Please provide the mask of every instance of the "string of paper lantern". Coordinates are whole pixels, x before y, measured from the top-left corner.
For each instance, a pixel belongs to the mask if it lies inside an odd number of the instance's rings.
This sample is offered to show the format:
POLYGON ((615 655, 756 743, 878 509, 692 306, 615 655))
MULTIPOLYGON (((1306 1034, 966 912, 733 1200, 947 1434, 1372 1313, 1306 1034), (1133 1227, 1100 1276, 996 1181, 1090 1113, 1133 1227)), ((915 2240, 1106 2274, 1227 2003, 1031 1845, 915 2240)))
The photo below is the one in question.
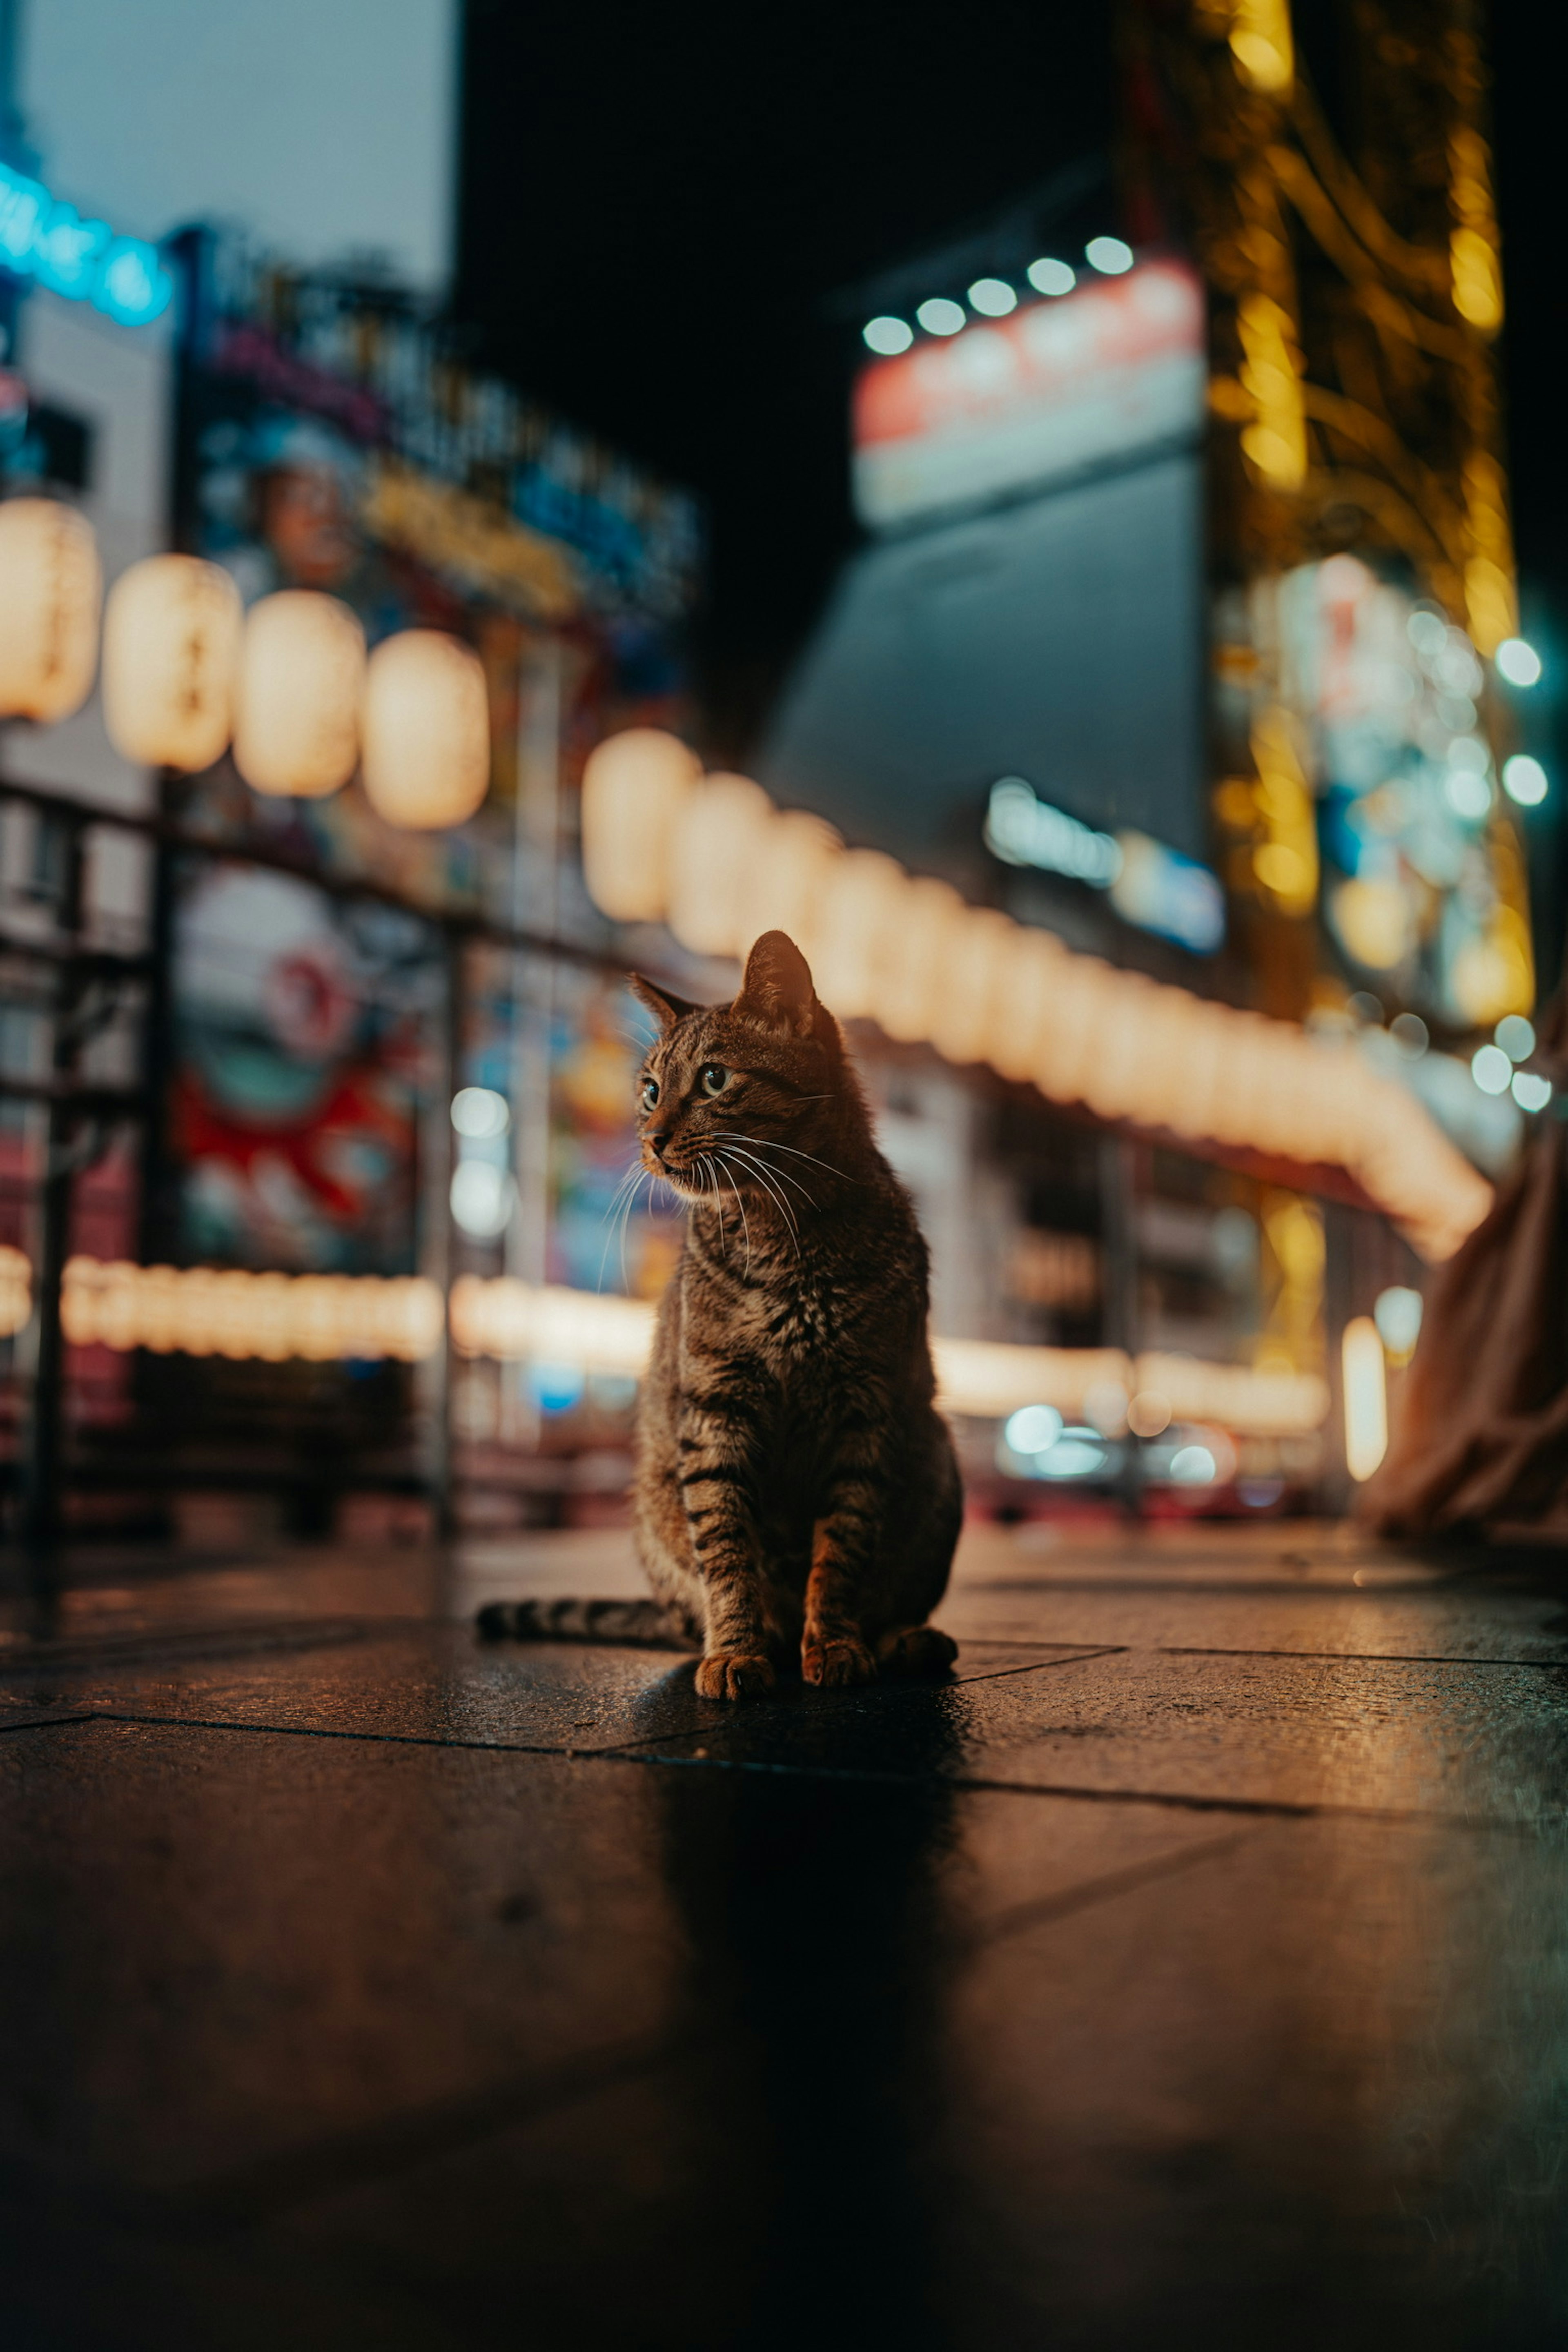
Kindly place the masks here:
POLYGON ((133 1349, 245 1360, 419 1360, 434 1353, 440 1342, 443 1318, 441 1290, 426 1279, 305 1276, 138 1265, 75 1256, 66 1264, 61 1286, 61 1323, 65 1337, 73 1345, 100 1344, 121 1352, 133 1349))
MULTIPOLYGON (((387 822, 404 829, 431 830, 461 824, 479 808, 489 784, 489 700, 482 665, 471 648, 442 632, 411 628, 382 641, 367 664, 362 625, 345 604, 314 592, 286 590, 261 599, 243 620, 236 584, 220 567, 189 555, 147 557, 119 576, 103 608, 103 710, 110 739, 127 760, 195 773, 215 762, 232 740, 237 770, 258 793, 316 799, 339 790, 359 767, 368 799, 387 822)), ((101 572, 91 526, 77 510, 57 499, 0 500, 0 717, 56 722, 80 708, 90 690, 99 652, 101 572)))
MULTIPOLYGON (((1061 1103, 1083 1103, 1101 1116, 1299 1161, 1342 1166, 1433 1261, 1448 1256, 1488 1212, 1492 1190, 1406 1089, 1371 1068, 1354 1050, 1318 1043, 1295 1025, 1198 998, 1083 955, 993 910, 965 908, 945 884, 910 877, 879 852, 839 849, 817 837, 813 847, 809 955, 822 999, 845 1017, 871 1016, 894 1038, 928 1041, 954 1062, 983 1061, 1061 1103)), ((616 903, 634 896, 642 920, 683 909, 677 937, 705 952, 736 954, 769 890, 759 871, 782 846, 784 820, 744 779, 722 779, 728 832, 721 842, 703 839, 703 800, 681 746, 686 794, 672 814, 668 796, 641 811, 636 888, 626 877, 626 804, 637 781, 615 758, 614 740, 591 760, 584 782, 584 843, 590 890, 607 914, 618 908, 596 887, 595 874, 616 860, 616 903)), ((650 773, 658 761, 645 738, 637 757, 650 773)))

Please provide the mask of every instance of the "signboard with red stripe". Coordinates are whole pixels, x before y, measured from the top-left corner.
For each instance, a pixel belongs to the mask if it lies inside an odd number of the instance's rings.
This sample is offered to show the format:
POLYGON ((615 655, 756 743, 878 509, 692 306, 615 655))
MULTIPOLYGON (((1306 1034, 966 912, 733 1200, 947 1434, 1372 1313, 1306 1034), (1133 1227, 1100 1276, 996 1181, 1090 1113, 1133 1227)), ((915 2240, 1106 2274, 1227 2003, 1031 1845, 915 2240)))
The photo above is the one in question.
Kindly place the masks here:
POLYGON ((973 322, 949 340, 931 340, 864 369, 854 399, 854 479, 857 510, 869 527, 885 529, 1079 475, 1105 462, 1194 437, 1203 419, 1205 388, 1204 294, 1197 274, 1174 258, 1151 258, 1120 278, 1085 284, 1065 298, 1034 303, 1002 320, 973 322))

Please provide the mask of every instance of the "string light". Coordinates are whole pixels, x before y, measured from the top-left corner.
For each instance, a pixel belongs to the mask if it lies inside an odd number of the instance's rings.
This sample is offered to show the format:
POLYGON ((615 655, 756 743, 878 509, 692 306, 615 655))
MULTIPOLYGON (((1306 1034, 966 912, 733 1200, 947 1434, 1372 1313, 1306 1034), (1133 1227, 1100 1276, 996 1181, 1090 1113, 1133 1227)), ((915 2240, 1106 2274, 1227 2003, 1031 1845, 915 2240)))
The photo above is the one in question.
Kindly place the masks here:
POLYGON ((426 1279, 303 1276, 199 1268, 183 1270, 76 1256, 64 1268, 61 1294, 61 1329, 70 1344, 247 1360, 421 1360, 439 1347, 443 1318, 440 1287, 426 1279))
MULTIPOLYGON (((443 1322, 440 1287, 427 1279, 305 1276, 103 1262, 81 1255, 68 1261, 62 1283, 61 1326, 70 1345, 268 1360, 423 1360, 437 1351, 443 1322)), ((1041 1404, 1079 1419, 1110 1398, 1163 1398, 1171 1418, 1214 1423, 1242 1433, 1287 1434, 1317 1429, 1327 1413, 1327 1393, 1321 1381, 1151 1353, 1131 1360, 1116 1349, 1066 1349, 939 1338, 932 1342, 941 1401, 946 1409, 980 1417, 1003 1417, 1041 1404)), ((647 1368, 656 1309, 647 1300, 465 1275, 451 1286, 448 1313, 453 1343, 465 1356, 572 1365, 584 1370, 639 1377, 647 1368)), ((0 1335, 20 1331, 31 1312, 30 1264, 20 1250, 0 1247, 0 1335)))
MULTIPOLYGON (((1492 1188, 1441 1132, 1412 1093, 1350 1047, 1321 1045, 1298 1026, 1155 985, 990 911, 967 910, 944 883, 910 877, 879 852, 837 850, 816 838, 812 873, 816 908, 810 959, 823 1001, 846 1018, 869 1014, 893 1037, 934 1043, 955 1059, 985 1058, 1005 1076, 1033 1082, 1046 1097, 1174 1135, 1345 1170, 1431 1261, 1448 1256, 1489 1211, 1492 1188)), ((649 820, 641 854, 645 888, 635 902, 645 918, 669 911, 670 869, 704 859, 710 891, 729 890, 729 906, 703 908, 704 939, 735 938, 758 885, 737 851, 708 852, 677 810, 660 830, 649 820)), ((590 878, 615 856, 604 835, 616 816, 612 802, 584 801, 584 847, 590 878)), ((744 834, 758 858, 782 839, 756 786, 748 786, 744 834)))

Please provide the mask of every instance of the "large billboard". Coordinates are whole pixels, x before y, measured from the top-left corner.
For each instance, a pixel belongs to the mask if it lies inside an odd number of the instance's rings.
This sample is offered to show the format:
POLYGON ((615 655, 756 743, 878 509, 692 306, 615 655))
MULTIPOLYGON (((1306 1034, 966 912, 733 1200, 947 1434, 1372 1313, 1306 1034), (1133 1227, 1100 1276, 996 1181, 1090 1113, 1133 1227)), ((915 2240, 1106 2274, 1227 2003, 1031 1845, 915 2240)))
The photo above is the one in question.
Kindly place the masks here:
POLYGON ((979 856, 988 794, 1000 778, 1021 778, 1041 801, 1099 830, 1135 829, 1193 858, 1205 856, 1203 296, 1184 265, 1152 258, 1127 272, 868 365, 855 391, 855 485, 859 511, 878 537, 846 567, 821 625, 783 698, 760 762, 769 787, 918 864, 958 866, 979 856))
POLYGON ((951 339, 931 340, 864 369, 854 399, 854 487, 859 518, 875 530, 902 527, 945 511, 1059 481, 1110 462, 1123 463, 1163 446, 1189 443, 1203 415, 1205 392, 1205 309, 1202 286, 1191 269, 1174 260, 1152 259, 1118 278, 1091 282, 1058 299, 1029 304, 999 320, 973 323, 951 339))
MULTIPOLYGON (((421 1114, 441 1086, 440 1013, 447 971, 439 931, 421 911, 568 930, 592 919, 572 870, 576 779, 588 749, 619 725, 680 723, 685 715, 682 638, 700 550, 694 503, 533 406, 510 386, 463 372, 436 327, 387 299, 322 283, 280 281, 222 242, 203 251, 206 288, 184 361, 180 471, 185 542, 229 571, 247 607, 278 590, 320 590, 352 607, 370 646, 410 626, 443 629, 474 646, 489 683, 491 785, 484 805, 461 827, 417 833, 384 823, 356 779, 321 801, 269 797, 251 791, 230 756, 182 786, 184 823, 225 852, 260 847, 325 877, 372 884, 402 905, 381 905, 216 856, 180 861, 175 924, 166 1246, 186 1260, 331 1272, 400 1275, 417 1263, 421 1114)), ((555 1150, 556 1218, 574 1272, 587 1252, 572 1203, 614 1192, 595 1138, 583 1147, 570 1118, 555 1150)), ((495 1085, 508 1092, 529 1015, 510 956, 495 1003, 468 1003, 467 1024, 494 1038, 495 1085)), ((595 1011, 564 991, 554 1024, 553 1055, 586 1087, 595 1011)), ((639 1222, 628 1255, 628 1279, 640 1278, 639 1222)))

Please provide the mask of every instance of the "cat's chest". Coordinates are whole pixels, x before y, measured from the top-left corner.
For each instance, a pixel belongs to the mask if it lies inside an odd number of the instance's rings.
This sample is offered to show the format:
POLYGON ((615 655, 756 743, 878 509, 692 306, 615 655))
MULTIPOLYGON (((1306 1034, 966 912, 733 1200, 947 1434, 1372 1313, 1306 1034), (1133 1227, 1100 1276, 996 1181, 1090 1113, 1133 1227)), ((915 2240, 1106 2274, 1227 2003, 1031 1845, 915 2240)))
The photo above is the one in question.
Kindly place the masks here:
POLYGON ((847 1360, 855 1352, 856 1304, 844 1297, 841 1286, 819 1276, 806 1276, 747 1299, 735 1318, 735 1339, 749 1351, 760 1356, 786 1390, 800 1377, 817 1379, 840 1359, 847 1360))

